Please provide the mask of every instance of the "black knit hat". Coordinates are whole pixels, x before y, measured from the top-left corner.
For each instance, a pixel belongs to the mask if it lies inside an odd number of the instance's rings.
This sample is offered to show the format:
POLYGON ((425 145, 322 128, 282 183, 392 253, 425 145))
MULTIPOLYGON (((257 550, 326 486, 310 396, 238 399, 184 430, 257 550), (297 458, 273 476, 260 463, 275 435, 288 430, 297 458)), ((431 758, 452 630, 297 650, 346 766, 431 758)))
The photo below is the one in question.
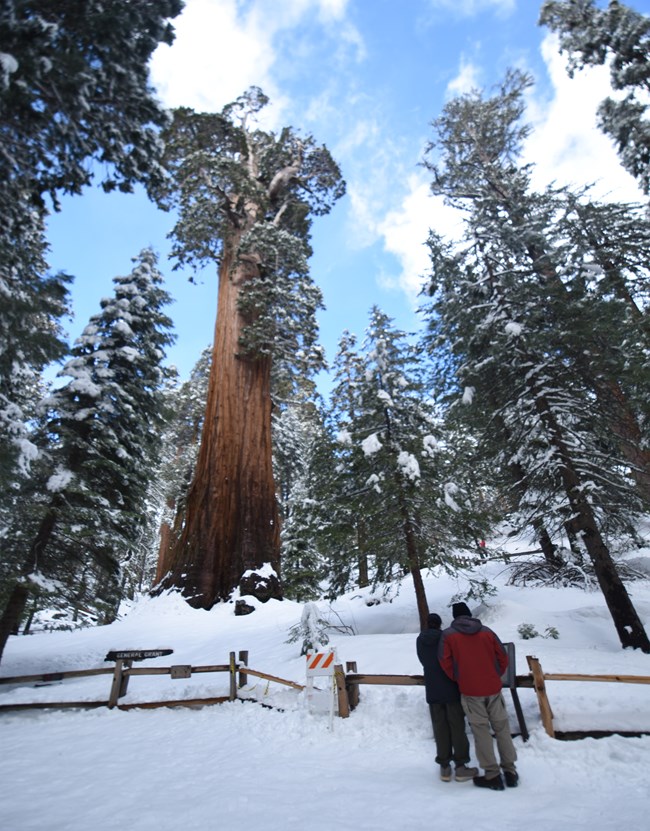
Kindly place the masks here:
POLYGON ((442 620, 439 614, 435 613, 428 614, 428 627, 431 629, 439 629, 441 626, 442 620))
POLYGON ((457 602, 452 605, 452 614, 454 619, 461 616, 466 616, 471 617, 472 615, 470 610, 466 603, 462 602, 457 602))

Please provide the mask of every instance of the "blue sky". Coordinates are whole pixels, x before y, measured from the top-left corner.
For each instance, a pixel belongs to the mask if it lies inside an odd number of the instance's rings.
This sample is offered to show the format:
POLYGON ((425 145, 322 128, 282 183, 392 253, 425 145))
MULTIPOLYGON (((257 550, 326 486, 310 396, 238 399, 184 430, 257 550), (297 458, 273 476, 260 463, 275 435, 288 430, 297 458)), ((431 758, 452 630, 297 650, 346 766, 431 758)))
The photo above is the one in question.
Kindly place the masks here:
MULTIPOLYGON (((151 62, 151 80, 164 104, 217 112, 251 85, 258 85, 272 98, 261 125, 274 130, 288 124, 326 143, 341 166, 349 190, 330 215, 314 221, 312 275, 323 292, 327 309, 320 314, 321 340, 331 363, 344 328, 363 336, 371 306, 376 304, 407 332, 417 329, 417 294, 427 269, 425 242, 429 227, 451 236, 458 231, 457 217, 429 194, 427 172, 419 165, 426 142, 434 137, 430 125, 451 95, 500 82, 510 65, 530 70, 537 82, 529 97, 529 118, 535 129, 526 149, 526 161, 535 161, 537 184, 597 181, 597 193, 622 200, 641 199, 632 179, 622 170, 608 140, 596 129, 595 106, 607 92, 607 71, 599 67, 569 79, 552 37, 537 25, 539 0, 186 0, 185 10, 175 22, 177 37, 173 47, 160 47, 151 62)), ((66 328, 73 339, 99 307, 100 297, 112 294, 112 277, 130 272, 132 257, 149 244, 158 252, 167 287, 177 302, 171 307, 178 340, 167 356, 186 378, 203 348, 211 343, 216 310, 216 268, 204 271, 197 286, 188 282, 189 272, 173 271, 166 236, 174 220, 149 203, 143 193, 106 195, 91 187, 83 195, 64 199, 62 210, 48 221, 51 268, 74 274, 73 302, 75 317, 66 328)), ((650 14, 650 0, 635 0, 633 8, 650 14)))

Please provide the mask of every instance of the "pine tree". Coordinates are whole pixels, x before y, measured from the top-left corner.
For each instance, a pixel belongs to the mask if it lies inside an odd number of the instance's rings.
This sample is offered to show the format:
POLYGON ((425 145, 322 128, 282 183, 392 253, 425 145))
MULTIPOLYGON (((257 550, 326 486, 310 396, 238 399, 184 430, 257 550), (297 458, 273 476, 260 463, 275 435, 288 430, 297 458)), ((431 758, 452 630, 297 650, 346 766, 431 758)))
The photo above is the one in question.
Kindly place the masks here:
POLYGON ((39 398, 40 374, 46 365, 62 358, 67 349, 59 321, 68 310, 68 276, 61 274, 47 277, 46 249, 41 222, 34 211, 30 217, 30 227, 19 240, 9 239, 0 234, 0 281, 2 301, 0 307, 0 509, 15 487, 28 472, 30 461, 35 458, 36 449, 29 439, 28 422, 34 419, 39 398))
POLYGON ((346 334, 338 360, 338 383, 332 395, 332 416, 338 448, 336 456, 335 476, 330 487, 330 499, 339 507, 327 511, 347 533, 341 540, 343 550, 332 562, 334 589, 342 583, 335 571, 342 567, 349 574, 351 569, 350 552, 357 552, 356 560, 366 559, 375 584, 399 579, 409 572, 413 580, 421 626, 426 627, 428 610, 421 572, 423 568, 443 563, 447 558, 451 515, 460 507, 451 497, 456 493, 458 502, 464 501, 461 491, 446 465, 451 455, 445 452, 440 421, 427 398, 418 351, 384 313, 375 307, 371 312, 371 319, 360 357, 353 354, 354 339, 346 334))
POLYGON ((4 57, 0 63, 0 141, 4 151, 0 156, 0 214, 2 227, 19 236, 27 206, 42 208, 44 195, 48 194, 56 206, 58 193, 77 193, 92 180, 93 170, 90 159, 101 163, 105 178, 102 183, 105 190, 130 190, 135 182, 159 182, 161 178, 159 129, 167 122, 148 79, 148 60, 160 43, 172 44, 173 30, 168 20, 181 13, 182 0, 161 0, 155 3, 105 2, 98 0, 70 0, 57 4, 44 0, 5 0, 0 11, 0 40, 4 57))
POLYGON ((628 518, 641 508, 638 498, 628 484, 620 431, 622 409, 611 410, 609 392, 621 391, 620 408, 633 413, 625 386, 634 382, 624 365, 621 332, 628 315, 627 306, 585 278, 594 251, 581 247, 578 257, 568 241, 576 200, 568 191, 554 188, 538 195, 530 190, 530 168, 516 163, 527 127, 520 122, 528 77, 512 72, 497 95, 484 99, 478 91, 450 102, 436 125, 439 140, 428 149, 441 151, 441 161, 426 161, 434 176, 433 190, 467 210, 465 241, 456 251, 432 235, 432 294, 436 295, 434 327, 449 341, 456 355, 458 381, 467 403, 482 412, 483 431, 488 431, 496 465, 516 465, 523 475, 525 491, 539 495, 538 520, 545 523, 551 514, 570 520, 571 532, 581 536, 623 645, 650 650, 650 644, 605 543, 603 528, 619 514, 628 518))
POLYGON ((319 547, 319 532, 321 521, 321 507, 317 499, 318 483, 318 453, 323 440, 324 427, 321 414, 313 395, 308 394, 284 404, 273 417, 274 471, 278 489, 281 524, 281 544, 282 582, 285 595, 291 599, 302 601, 314 600, 321 595, 320 584, 324 576, 324 562, 319 547))
POLYGON ((177 189, 160 198, 179 207, 179 220, 173 232, 175 257, 183 264, 219 263, 218 308, 207 404, 200 450, 180 534, 171 544, 171 571, 163 585, 180 587, 191 604, 206 608, 229 597, 234 587, 263 599, 282 596, 279 581, 279 523, 272 466, 271 421, 271 381, 274 367, 295 376, 306 375, 322 366, 322 353, 317 347, 315 313, 323 301, 310 278, 307 265, 311 216, 327 213, 344 190, 338 168, 325 148, 285 127, 278 136, 254 128, 256 114, 268 101, 259 89, 253 89, 218 114, 198 114, 186 109, 177 110, 167 137, 166 159, 177 189))
POLYGON ((142 251, 130 275, 115 278, 115 296, 101 301, 102 311, 92 318, 73 348, 72 356, 61 372, 71 380, 53 392, 47 403, 51 412, 46 428, 52 445, 48 453, 49 474, 37 501, 38 511, 31 511, 27 528, 15 528, 4 546, 19 569, 1 624, 1 649, 10 633, 15 631, 28 598, 30 576, 37 572, 68 584, 80 578, 86 598, 98 595, 113 607, 119 599, 119 563, 136 543, 142 526, 149 477, 156 462, 163 411, 160 390, 164 376, 161 366, 165 347, 172 341, 171 322, 162 310, 169 300, 152 250, 142 251))
POLYGON ((364 375, 364 366, 355 335, 346 330, 342 333, 334 363, 334 383, 326 416, 326 429, 317 451, 319 474, 317 485, 318 500, 321 507, 321 532, 319 536, 328 565, 330 597, 337 597, 353 586, 367 587, 371 579, 369 563, 370 551, 367 529, 367 518, 363 503, 364 484, 360 485, 364 473, 359 468, 360 453, 352 438, 352 431, 358 428, 361 412, 358 391, 364 375))
POLYGON ((615 0, 610 0, 606 9, 600 9, 593 0, 546 0, 541 9, 540 24, 548 27, 559 35, 560 49, 568 55, 570 76, 579 68, 608 64, 612 89, 628 93, 623 99, 607 98, 599 106, 599 119, 602 130, 614 140, 624 167, 635 177, 645 194, 650 194, 650 127, 647 98, 650 88, 650 63, 647 58, 650 48, 650 17, 615 0))

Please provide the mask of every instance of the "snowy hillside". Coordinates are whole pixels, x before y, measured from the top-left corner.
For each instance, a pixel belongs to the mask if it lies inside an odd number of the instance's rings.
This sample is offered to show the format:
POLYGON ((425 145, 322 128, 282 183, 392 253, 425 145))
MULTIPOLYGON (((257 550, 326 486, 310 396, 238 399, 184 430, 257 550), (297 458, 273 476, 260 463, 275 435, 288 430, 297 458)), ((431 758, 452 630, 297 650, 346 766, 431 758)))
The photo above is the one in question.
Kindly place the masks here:
MULTIPOLYGON (((542 728, 534 690, 518 690, 531 740, 516 739, 520 788, 497 793, 439 779, 423 687, 362 686, 360 706, 345 721, 309 708, 305 694, 252 676, 246 694, 255 700, 194 709, 25 711, 0 713, 0 827, 9 831, 102 831, 115 828, 143 831, 262 828, 268 831, 422 828, 466 825, 476 831, 565 829, 599 831, 623 827, 643 827, 647 808, 647 773, 650 768, 650 737, 589 739, 569 743, 549 738, 542 728)), ((110 649, 173 647, 174 655, 149 661, 151 665, 227 663, 230 651, 248 650, 250 668, 305 684, 305 659, 300 656, 300 642, 288 642, 290 628, 301 620, 301 604, 270 601, 248 616, 234 617, 234 605, 224 604, 209 612, 193 610, 175 595, 138 601, 113 625, 73 632, 54 632, 10 639, 0 671, 3 676, 105 666, 104 657, 110 649)), ((622 650, 600 593, 566 589, 508 587, 504 563, 488 563, 474 574, 495 584, 496 595, 471 608, 506 641, 516 642, 518 675, 528 673, 525 655, 537 655, 545 672, 650 675, 650 655, 622 650), (541 633, 554 626, 560 636, 522 640, 516 630, 525 622, 541 633)), ((363 673, 421 674, 415 648, 418 622, 412 586, 407 579, 400 589, 369 606, 370 590, 357 591, 319 610, 342 630, 329 632, 340 662, 354 661, 363 673)), ((548 681, 547 688, 557 730, 650 731, 650 685, 548 681)), ((229 677, 224 672, 171 681, 169 676, 133 677, 123 703, 227 695, 229 677)), ((107 699, 110 675, 37 686, 0 686, 0 703, 107 699)), ((424 577, 430 609, 450 622, 449 602, 465 583, 433 572, 424 577)), ((628 584, 644 626, 650 627, 650 579, 628 584)), ((505 691, 513 732, 518 730, 509 692, 505 691)))

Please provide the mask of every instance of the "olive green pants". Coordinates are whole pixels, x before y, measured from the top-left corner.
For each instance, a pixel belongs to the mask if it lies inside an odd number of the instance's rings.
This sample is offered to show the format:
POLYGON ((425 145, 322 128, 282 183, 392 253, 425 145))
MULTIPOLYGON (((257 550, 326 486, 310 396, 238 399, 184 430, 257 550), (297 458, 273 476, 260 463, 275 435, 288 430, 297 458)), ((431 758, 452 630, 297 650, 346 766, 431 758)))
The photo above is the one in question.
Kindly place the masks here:
POLYGON ((446 703, 433 703, 429 704, 437 753, 435 762, 446 767, 453 760, 456 766, 465 765, 469 762, 470 756, 469 741, 466 734, 464 713, 460 701, 446 703))
POLYGON ((477 759, 487 778, 496 777, 500 772, 500 767, 507 771, 515 772, 516 751, 512 740, 506 708, 502 693, 485 697, 469 696, 461 695, 461 702, 473 733, 477 759), (494 732, 500 763, 496 760, 492 731, 494 732))

